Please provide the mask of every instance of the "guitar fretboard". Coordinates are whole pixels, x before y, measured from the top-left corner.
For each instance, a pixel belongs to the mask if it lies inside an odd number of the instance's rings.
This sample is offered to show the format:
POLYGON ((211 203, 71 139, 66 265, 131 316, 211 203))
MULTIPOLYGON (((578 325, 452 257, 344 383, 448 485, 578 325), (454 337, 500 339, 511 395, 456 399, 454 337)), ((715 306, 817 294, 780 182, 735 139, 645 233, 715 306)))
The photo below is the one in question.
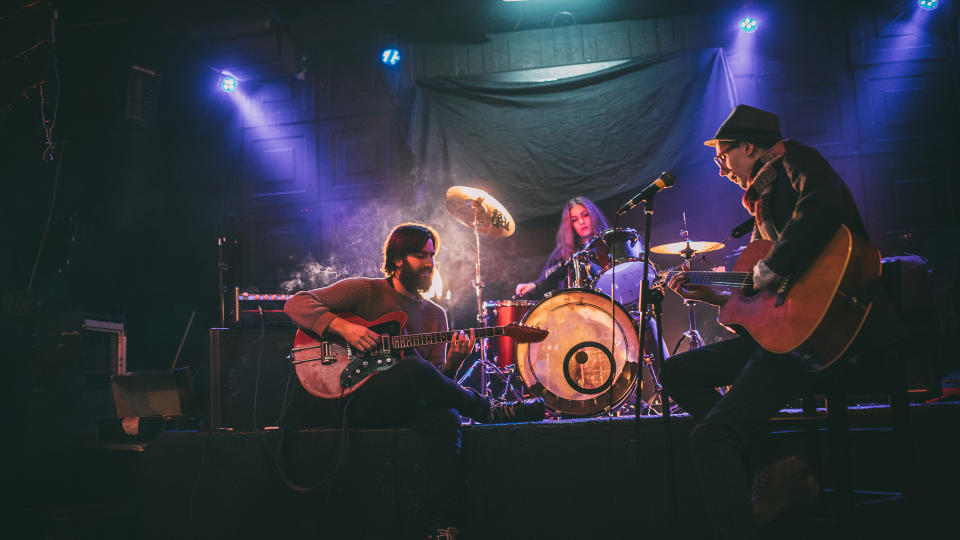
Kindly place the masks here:
MULTIPOLYGON (((723 286, 735 288, 744 288, 752 285, 752 272, 723 272, 701 271, 686 271, 690 284, 697 285, 723 286)), ((664 281, 668 281, 673 277, 682 271, 670 271, 665 273, 664 281)))
MULTIPOLYGON (((444 343, 452 341, 454 333, 458 331, 447 331, 445 332, 425 333, 390 336, 391 349, 400 349, 444 343)), ((478 339, 504 335, 504 327, 483 328, 474 328, 475 336, 478 339)), ((470 329, 462 331, 469 336, 470 329)))

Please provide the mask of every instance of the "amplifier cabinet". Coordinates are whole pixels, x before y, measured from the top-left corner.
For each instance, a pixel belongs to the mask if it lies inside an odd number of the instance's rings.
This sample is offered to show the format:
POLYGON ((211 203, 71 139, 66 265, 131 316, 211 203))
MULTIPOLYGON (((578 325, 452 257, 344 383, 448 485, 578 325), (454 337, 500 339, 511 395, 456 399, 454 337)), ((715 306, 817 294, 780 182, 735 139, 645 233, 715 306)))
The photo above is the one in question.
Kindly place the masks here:
POLYGON ((271 327, 263 329, 236 329, 214 328, 209 329, 210 401, 210 428, 218 429, 254 430, 277 425, 288 376, 294 377, 291 383, 296 383, 288 356, 292 347, 296 329, 293 323, 284 328, 271 327))

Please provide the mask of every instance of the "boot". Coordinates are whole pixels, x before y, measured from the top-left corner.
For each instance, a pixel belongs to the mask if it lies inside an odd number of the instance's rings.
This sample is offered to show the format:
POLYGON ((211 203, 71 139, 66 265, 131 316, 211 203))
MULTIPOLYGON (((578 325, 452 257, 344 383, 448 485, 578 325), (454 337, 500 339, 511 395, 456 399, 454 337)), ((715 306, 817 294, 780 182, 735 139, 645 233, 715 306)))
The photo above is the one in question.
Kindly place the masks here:
POLYGON ((486 423, 494 424, 500 423, 530 422, 543 420, 545 416, 545 409, 544 400, 540 397, 521 401, 512 401, 497 403, 491 403, 490 414, 490 418, 486 423))

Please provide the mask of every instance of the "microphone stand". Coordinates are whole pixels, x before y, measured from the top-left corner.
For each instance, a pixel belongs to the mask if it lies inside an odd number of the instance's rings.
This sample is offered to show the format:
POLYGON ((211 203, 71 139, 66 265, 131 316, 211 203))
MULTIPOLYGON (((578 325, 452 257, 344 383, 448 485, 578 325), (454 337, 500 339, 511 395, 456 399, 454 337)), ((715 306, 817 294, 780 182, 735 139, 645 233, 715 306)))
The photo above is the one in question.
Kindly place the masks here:
MULTIPOLYGON (((659 291, 652 291, 649 286, 649 256, 650 252, 654 194, 652 194, 644 202, 645 224, 644 244, 641 291, 637 308, 641 311, 640 348, 639 366, 643 365, 649 316, 647 305, 651 306, 655 316, 657 345, 654 359, 662 366, 664 361, 662 342, 662 306, 663 294, 659 291)), ((671 437, 669 396, 666 390, 657 381, 657 390, 660 395, 664 430, 664 445, 661 463, 666 464, 666 491, 663 495, 669 514, 668 522, 675 527, 677 523, 676 504, 676 478, 671 437)), ((641 421, 640 409, 642 400, 641 392, 637 391, 634 396, 635 428, 639 436, 641 421)), ((638 445, 637 454, 638 467, 643 461, 638 445)))

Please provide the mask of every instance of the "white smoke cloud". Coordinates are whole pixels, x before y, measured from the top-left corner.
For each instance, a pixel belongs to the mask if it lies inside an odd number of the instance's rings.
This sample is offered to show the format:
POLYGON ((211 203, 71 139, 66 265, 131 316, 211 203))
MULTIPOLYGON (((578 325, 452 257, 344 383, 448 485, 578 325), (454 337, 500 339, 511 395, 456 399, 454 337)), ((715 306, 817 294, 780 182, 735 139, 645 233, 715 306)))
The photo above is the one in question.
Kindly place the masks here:
POLYGON ((327 265, 316 261, 312 255, 308 255, 298 263, 298 268, 291 274, 290 279, 280 282, 280 290, 285 293, 291 293, 295 291, 313 289, 327 286, 351 274, 347 266, 339 261, 334 253, 327 258, 327 265))

